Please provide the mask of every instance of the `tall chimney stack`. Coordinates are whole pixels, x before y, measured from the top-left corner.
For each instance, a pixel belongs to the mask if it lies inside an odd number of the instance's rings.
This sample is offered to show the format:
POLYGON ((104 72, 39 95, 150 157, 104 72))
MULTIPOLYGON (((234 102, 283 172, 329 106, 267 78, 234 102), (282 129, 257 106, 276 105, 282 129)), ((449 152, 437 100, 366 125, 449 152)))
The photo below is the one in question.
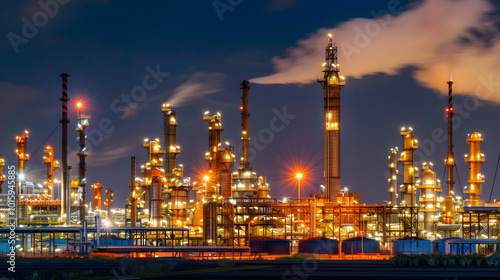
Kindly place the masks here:
POLYGON ((62 124, 62 177, 61 210, 61 221, 63 224, 70 225, 70 214, 68 210, 70 201, 69 198, 69 188, 70 190, 68 171, 67 144, 67 129, 69 121, 68 118, 68 103, 71 99, 68 97, 67 86, 67 80, 70 74, 64 73, 60 75, 62 78, 62 98, 59 99, 62 103, 62 118, 60 121, 62 124))
POLYGON ((324 72, 324 77, 318 80, 324 88, 324 163, 325 191, 330 202, 337 202, 337 193, 340 193, 341 186, 340 177, 340 92, 342 87, 345 86, 345 80, 343 76, 339 75, 339 66, 337 58, 337 47, 332 40, 332 36, 330 33, 328 41, 325 51, 325 61, 322 67, 322 72, 324 72))

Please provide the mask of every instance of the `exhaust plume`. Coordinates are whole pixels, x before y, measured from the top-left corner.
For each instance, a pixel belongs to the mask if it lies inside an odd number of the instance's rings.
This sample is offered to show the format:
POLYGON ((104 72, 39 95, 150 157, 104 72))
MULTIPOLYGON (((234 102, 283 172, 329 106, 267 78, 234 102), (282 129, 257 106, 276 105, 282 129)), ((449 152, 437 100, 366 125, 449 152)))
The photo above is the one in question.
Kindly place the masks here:
POLYGON ((197 100, 202 97, 216 93, 222 89, 222 83, 225 77, 225 75, 221 73, 213 73, 197 72, 192 75, 186 82, 175 88, 172 97, 165 103, 171 104, 176 107, 179 107, 193 101, 197 100))
POLYGON ((408 9, 396 15, 386 14, 371 19, 363 18, 356 18, 341 24, 335 29, 322 28, 304 38, 297 41, 297 45, 288 49, 285 57, 276 57, 272 59, 276 73, 268 76, 252 79, 251 82, 263 84, 306 84, 315 82, 320 73, 321 65, 324 61, 324 49, 328 32, 332 33, 338 47, 340 68, 344 76, 357 77, 377 73, 396 74, 399 69, 408 66, 416 66, 413 76, 419 83, 444 94, 445 84, 453 71, 453 78, 457 80, 455 92, 459 94, 475 95, 483 99, 500 102, 500 94, 492 94, 500 84, 493 77, 500 74, 500 31, 495 25, 495 20, 488 14, 494 11, 494 7, 485 0, 424 0, 410 5, 408 9))

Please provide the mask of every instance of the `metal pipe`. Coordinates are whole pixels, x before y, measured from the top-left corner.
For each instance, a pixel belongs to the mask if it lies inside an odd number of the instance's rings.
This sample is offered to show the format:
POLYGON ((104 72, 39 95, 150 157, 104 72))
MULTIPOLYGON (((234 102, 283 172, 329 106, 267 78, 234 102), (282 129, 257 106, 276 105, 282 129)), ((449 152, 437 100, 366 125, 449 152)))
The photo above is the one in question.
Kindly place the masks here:
POLYGON ((69 182, 68 169, 67 146, 67 127, 69 122, 68 117, 68 103, 71 99, 68 97, 67 86, 67 79, 70 75, 66 73, 60 75, 62 78, 62 98, 59 99, 62 103, 62 118, 60 121, 62 124, 62 182, 61 209, 61 219, 63 224, 69 225, 70 219, 69 215, 71 214, 67 211, 67 207, 69 204, 69 182))

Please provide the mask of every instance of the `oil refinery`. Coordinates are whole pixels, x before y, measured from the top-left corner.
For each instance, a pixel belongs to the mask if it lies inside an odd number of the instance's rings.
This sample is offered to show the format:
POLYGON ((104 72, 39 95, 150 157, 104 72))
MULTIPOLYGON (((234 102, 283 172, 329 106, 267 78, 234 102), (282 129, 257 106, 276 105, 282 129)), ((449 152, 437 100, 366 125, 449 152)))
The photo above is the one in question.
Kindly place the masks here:
MULTIPOLYGON (((445 246, 461 246, 463 253, 494 253, 500 232, 500 203, 487 201, 483 197, 484 176, 480 168, 486 159, 481 150, 482 134, 472 130, 466 140, 453 135, 453 81, 443 81, 443 90, 448 85, 448 103, 446 108, 448 149, 444 165, 446 172, 446 182, 439 181, 436 171, 439 165, 429 161, 417 166, 414 153, 419 149, 418 132, 409 125, 394 129, 393 138, 401 142, 400 147, 387 147, 388 159, 380 158, 380 164, 388 167, 387 202, 379 204, 363 204, 362 193, 352 193, 341 185, 342 148, 341 141, 341 92, 347 81, 341 72, 336 44, 330 34, 326 43, 324 63, 319 67, 324 75, 317 79, 323 89, 324 108, 323 133, 309 136, 324 139, 324 189, 318 187, 318 192, 305 196, 299 194, 302 174, 298 174, 298 197, 272 198, 265 173, 255 172, 249 155, 251 124, 249 101, 251 85, 247 79, 241 83, 241 132, 242 154, 237 154, 234 147, 220 139, 224 129, 224 118, 220 112, 200 112, 199 122, 206 122, 208 141, 199 140, 200 145, 205 147, 206 172, 201 180, 194 180, 198 174, 185 174, 185 168, 176 158, 182 153, 177 136, 177 127, 183 125, 183 120, 177 118, 176 109, 170 104, 157 105, 158 118, 163 117, 163 138, 145 138, 142 143, 136 143, 136 152, 147 154, 147 162, 136 162, 136 155, 130 155, 130 170, 123 170, 123 178, 129 178, 129 184, 118 188, 129 191, 123 208, 114 207, 113 193, 119 191, 96 181, 87 183, 87 165, 92 165, 86 146, 86 129, 92 126, 92 119, 82 104, 78 103, 76 128, 68 130, 68 109, 72 97, 68 94, 69 74, 62 74, 62 118, 61 152, 50 146, 44 147, 44 157, 30 157, 30 135, 28 130, 15 136, 17 162, 14 194, 9 193, 3 184, 7 181, 4 160, 0 154, 0 250, 8 252, 9 226, 15 221, 18 253, 28 256, 109 252, 140 256, 144 254, 187 256, 191 253, 219 253, 236 252, 249 255, 256 252, 270 254, 312 253, 306 242, 328 241, 334 249, 321 254, 392 253, 432 253, 432 243, 455 241, 445 246), (469 165, 467 199, 457 195, 461 185, 456 183, 456 163, 460 159, 469 165), (46 177, 44 182, 27 182, 25 165, 28 160, 46 165, 46 177), (77 137, 78 172, 72 172, 68 161, 68 135, 77 137), (454 151, 454 141, 466 141, 470 151, 454 151), (455 152, 466 152, 464 160, 454 156, 455 152), (15 214, 9 203, 15 195, 15 214), (86 201, 86 193, 92 193, 92 201, 86 201), (356 242, 363 244, 360 249, 354 246, 356 242)), ((12 151, 1 151, 4 156, 12 151)))

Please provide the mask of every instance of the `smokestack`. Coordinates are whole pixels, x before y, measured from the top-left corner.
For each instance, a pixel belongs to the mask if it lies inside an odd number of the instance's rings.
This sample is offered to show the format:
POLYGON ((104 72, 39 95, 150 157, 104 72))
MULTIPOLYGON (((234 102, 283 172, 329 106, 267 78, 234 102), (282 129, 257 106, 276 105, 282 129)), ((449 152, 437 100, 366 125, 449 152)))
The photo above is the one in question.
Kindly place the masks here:
POLYGON ((180 148, 177 147, 176 140, 176 126, 177 128, 176 114, 171 105, 169 104, 163 104, 162 109, 163 114, 164 112, 164 131, 165 145, 166 157, 164 162, 165 176, 167 180, 167 184, 170 184, 173 172, 176 167, 176 157, 180 152, 180 148))
POLYGON ((455 163, 453 151, 453 126, 452 122, 454 114, 453 110, 452 99, 452 90, 453 80, 447 81, 449 93, 448 91, 448 106, 446 109, 446 114, 448 121, 448 151, 447 158, 445 162, 447 169, 447 183, 448 191, 447 196, 444 201, 445 207, 443 218, 443 223, 448 224, 453 224, 455 219, 455 210, 454 203, 455 205, 453 186, 454 183, 453 178, 453 170, 455 166, 455 163))
POLYGON ((70 100, 68 96, 67 87, 67 79, 70 75, 66 73, 60 75, 62 78, 62 97, 60 100, 62 103, 62 118, 60 121, 62 124, 62 181, 61 208, 61 222, 69 226, 70 219, 69 215, 71 214, 67 210, 69 203, 69 181, 68 170, 67 147, 67 127, 69 122, 68 117, 68 103, 70 100))
POLYGON ((337 59, 337 48, 335 44, 332 40, 332 35, 329 34, 328 44, 325 49, 325 62, 323 63, 322 70, 325 76, 317 81, 323 86, 324 92, 324 163, 325 191, 330 202, 336 202, 338 193, 340 193, 340 104, 340 92, 342 87, 346 85, 344 77, 339 75, 339 65, 337 59))
POLYGON ((136 159, 135 157, 131 157, 131 177, 129 185, 131 193, 131 227, 136 227, 137 213, 137 199, 135 194, 136 188, 136 159))
MULTIPOLYGON (((79 178, 78 183, 79 191, 81 191, 82 195, 79 206, 80 210, 80 221, 83 221, 85 219, 86 209, 85 203, 86 199, 86 179, 85 175, 86 169, 86 164, 85 160, 88 154, 86 151, 86 136, 85 132, 89 124, 90 115, 80 114, 76 114, 79 121, 77 128, 75 129, 79 134, 79 151, 76 153, 79 158, 79 178)), ((79 102, 78 107, 82 106, 79 102)))
POLYGON ((242 134, 243 152, 243 156, 240 162, 240 170, 245 170, 250 169, 249 158, 248 154, 249 152, 249 115, 250 117, 249 110, 249 103, 248 96, 250 87, 248 80, 244 80, 241 85, 241 89, 243 90, 242 95, 242 105, 241 109, 242 123, 242 134))

